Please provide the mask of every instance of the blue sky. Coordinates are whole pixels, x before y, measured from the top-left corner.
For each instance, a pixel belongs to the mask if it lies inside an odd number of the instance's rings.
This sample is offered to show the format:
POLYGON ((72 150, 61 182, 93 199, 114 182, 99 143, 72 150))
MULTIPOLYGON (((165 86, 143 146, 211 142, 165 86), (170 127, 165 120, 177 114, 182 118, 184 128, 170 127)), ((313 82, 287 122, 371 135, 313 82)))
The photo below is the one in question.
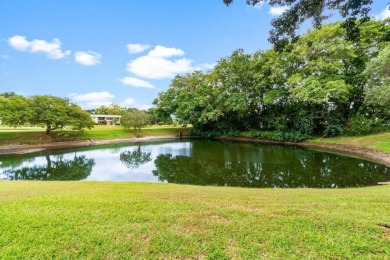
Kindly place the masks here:
MULTIPOLYGON (((198 69, 207 70, 221 58, 230 55, 233 50, 241 48, 250 53, 271 47, 267 41, 271 18, 277 17, 282 8, 271 9, 267 4, 255 7, 247 6, 244 0, 237 0, 230 7, 226 7, 221 0, 160 0, 156 1, 124 0, 109 1, 105 0, 0 0, 0 92, 11 91, 27 96, 37 94, 48 94, 67 98, 85 108, 94 108, 112 103, 116 103, 127 107, 148 108, 158 93, 167 89, 173 76, 198 69)), ((385 11, 387 1, 375 0, 371 14, 382 18, 390 15, 389 11, 385 11)))

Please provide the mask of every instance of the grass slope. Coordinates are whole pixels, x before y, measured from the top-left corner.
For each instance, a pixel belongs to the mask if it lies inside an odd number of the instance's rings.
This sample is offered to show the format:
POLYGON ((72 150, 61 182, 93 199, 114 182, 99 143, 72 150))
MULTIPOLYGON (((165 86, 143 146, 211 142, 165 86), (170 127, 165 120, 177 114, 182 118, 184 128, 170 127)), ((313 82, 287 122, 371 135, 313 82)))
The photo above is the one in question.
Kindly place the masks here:
POLYGON ((358 147, 368 148, 382 151, 390 153, 390 132, 385 132, 387 133, 382 133, 378 134, 363 136, 351 137, 345 136, 330 138, 320 138, 310 141, 315 142, 329 144, 337 144, 350 145, 358 147))
POLYGON ((104 126, 98 125, 90 130, 86 130, 82 133, 74 136, 72 135, 66 136, 60 135, 56 135, 52 138, 45 138, 44 129, 31 128, 31 131, 26 128, 20 128, 12 129, 4 127, 0 128, 0 145, 15 144, 39 144, 59 141, 76 140, 85 140, 90 139, 97 140, 120 139, 149 136, 177 136, 180 132, 187 135, 190 128, 186 128, 170 126, 155 126, 143 128, 140 130, 135 130, 133 129, 127 130, 120 126, 104 126))
POLYGON ((390 222, 390 186, 353 189, 320 190, 312 189, 258 189, 205 187, 165 184, 67 182, 66 182, 0 182, 0 259, 19 258, 33 259, 62 258, 108 259, 121 258, 149 259, 164 258, 254 259, 258 258, 321 259, 386 259, 390 254, 390 230, 377 226, 379 222, 390 222))

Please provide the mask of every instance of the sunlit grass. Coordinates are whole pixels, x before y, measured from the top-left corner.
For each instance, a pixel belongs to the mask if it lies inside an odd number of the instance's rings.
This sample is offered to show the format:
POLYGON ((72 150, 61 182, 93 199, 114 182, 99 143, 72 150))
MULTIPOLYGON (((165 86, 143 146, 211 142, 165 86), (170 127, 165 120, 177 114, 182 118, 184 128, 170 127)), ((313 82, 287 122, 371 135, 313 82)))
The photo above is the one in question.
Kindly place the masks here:
POLYGON ((30 126, 15 127, 3 125, 0 125, 0 132, 3 131, 8 131, 6 132, 15 131, 45 131, 45 128, 41 127, 28 127, 30 126))
POLYGON ((154 136, 177 136, 181 131, 183 135, 184 134, 188 134, 189 128, 185 128, 172 126, 151 126, 143 128, 140 130, 129 129, 127 130, 120 126, 103 126, 97 125, 93 129, 84 131, 84 133, 80 136, 84 139, 104 140, 107 139, 121 139, 137 137, 154 136))
POLYGON ((273 259, 386 259, 390 254, 390 232, 376 223, 390 222, 390 186, 353 189, 260 189, 209 187, 165 184, 66 182, 0 182, 0 259, 18 258, 31 259, 63 258, 110 259, 121 258, 130 259, 193 258, 230 259, 255 259, 265 257, 273 259))
POLYGON ((316 142, 330 144, 336 144, 351 145, 353 146, 367 148, 380 150, 386 152, 390 152, 390 131, 385 133, 376 134, 372 135, 362 136, 353 137, 345 136, 330 138, 320 138, 310 141, 312 142, 316 142))
POLYGON ((45 143, 55 141, 78 140, 89 140, 87 139, 96 140, 121 139, 150 136, 178 136, 180 132, 184 135, 188 134, 189 128, 188 127, 184 128, 179 126, 150 126, 140 129, 142 130, 125 129, 121 126, 96 125, 95 127, 90 130, 86 130, 79 134, 73 134, 70 131, 69 135, 54 134, 52 139, 48 138, 45 138, 45 134, 42 129, 32 128, 22 128, 20 131, 19 128, 0 128, 3 129, 0 133, 0 144, 34 144, 45 143))

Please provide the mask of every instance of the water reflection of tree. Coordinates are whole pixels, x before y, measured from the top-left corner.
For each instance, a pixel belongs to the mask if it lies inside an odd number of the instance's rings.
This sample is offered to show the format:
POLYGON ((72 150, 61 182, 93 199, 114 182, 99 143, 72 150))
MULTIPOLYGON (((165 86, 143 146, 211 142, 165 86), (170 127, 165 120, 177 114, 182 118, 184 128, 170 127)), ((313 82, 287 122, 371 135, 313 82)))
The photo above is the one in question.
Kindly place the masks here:
POLYGON ((94 159, 87 159, 85 155, 79 156, 75 155, 72 160, 65 159, 61 156, 55 156, 55 161, 47 154, 45 157, 47 162, 46 166, 42 166, 24 167, 19 169, 15 169, 5 170, 4 174, 8 175, 8 179, 13 180, 59 180, 63 181, 70 180, 81 180, 87 178, 91 173, 92 169, 95 164, 94 159))
POLYGON ((287 164, 281 163, 273 163, 267 162, 257 163, 241 161, 224 161, 209 159, 197 159, 185 156, 172 156, 171 154, 159 155, 155 161, 156 169, 153 173, 159 180, 174 183, 201 185, 254 187, 319 187, 323 188, 348 187, 354 187, 374 185, 379 181, 390 179, 390 172, 388 168, 371 162, 355 160, 352 162, 348 158, 332 155, 305 151, 299 154, 295 160, 291 161, 287 164))
POLYGON ((138 146, 137 150, 123 152, 120 154, 120 158, 121 162, 131 169, 135 169, 139 167, 141 165, 151 161, 152 159, 151 152, 145 152, 141 151, 141 146, 138 146))

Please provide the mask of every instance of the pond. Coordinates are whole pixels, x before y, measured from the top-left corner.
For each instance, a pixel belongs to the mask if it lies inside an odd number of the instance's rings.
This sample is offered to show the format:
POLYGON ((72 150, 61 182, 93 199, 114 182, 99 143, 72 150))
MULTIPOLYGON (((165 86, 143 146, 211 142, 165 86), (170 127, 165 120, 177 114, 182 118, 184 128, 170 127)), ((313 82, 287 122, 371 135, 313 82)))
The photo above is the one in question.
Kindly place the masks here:
POLYGON ((162 182, 201 185, 253 187, 266 187, 281 188, 300 187, 337 188, 370 186, 375 185, 379 182, 390 180, 390 169, 382 165, 369 161, 336 154, 288 146, 208 140, 184 140, 178 141, 98 146, 79 149, 46 151, 35 154, 0 156, 0 180, 53 180, 60 181, 75 180, 98 181, 162 182))

